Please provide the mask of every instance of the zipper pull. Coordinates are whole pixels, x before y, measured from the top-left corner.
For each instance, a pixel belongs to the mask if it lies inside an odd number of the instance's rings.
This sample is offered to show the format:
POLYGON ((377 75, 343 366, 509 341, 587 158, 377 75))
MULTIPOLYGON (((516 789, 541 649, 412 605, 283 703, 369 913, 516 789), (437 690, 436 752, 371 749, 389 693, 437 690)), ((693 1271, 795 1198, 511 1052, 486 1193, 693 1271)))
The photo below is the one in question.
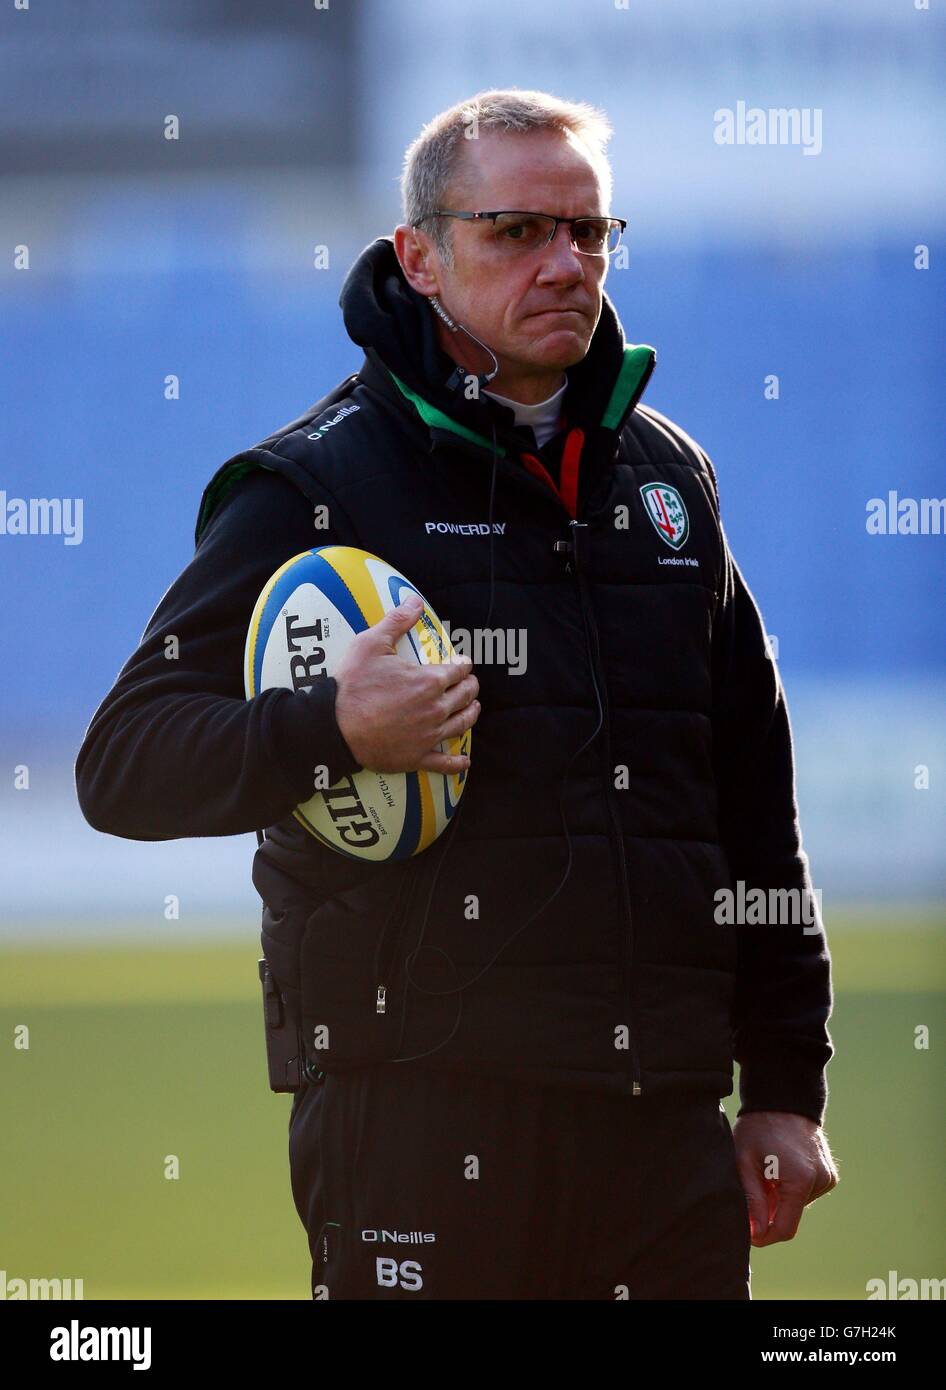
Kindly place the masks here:
MULTIPOLYGON (((579 534, 577 529, 572 531, 572 541, 559 540, 554 542, 552 548, 554 552, 570 554, 571 558, 566 563, 565 568, 567 573, 578 572, 580 567, 579 560, 580 551, 578 541, 579 534)), ((587 529, 588 524, 573 519, 569 523, 569 527, 587 529)))
POLYGON ((588 523, 581 522, 573 518, 569 523, 570 528, 574 528, 572 532, 573 540, 572 545, 572 549, 574 564, 574 568, 576 575, 583 567, 581 564, 581 554, 585 543, 581 536, 581 532, 588 529, 588 523))
POLYGON ((382 1015, 386 1013, 386 986, 381 984, 377 987, 376 1010, 377 1014, 382 1015))
MULTIPOLYGON (((571 543, 567 541, 555 541, 553 544, 553 551, 557 553, 565 553, 569 554, 573 552, 573 547, 571 543)), ((565 566, 566 573, 572 573, 572 564, 570 560, 567 560, 565 566)))

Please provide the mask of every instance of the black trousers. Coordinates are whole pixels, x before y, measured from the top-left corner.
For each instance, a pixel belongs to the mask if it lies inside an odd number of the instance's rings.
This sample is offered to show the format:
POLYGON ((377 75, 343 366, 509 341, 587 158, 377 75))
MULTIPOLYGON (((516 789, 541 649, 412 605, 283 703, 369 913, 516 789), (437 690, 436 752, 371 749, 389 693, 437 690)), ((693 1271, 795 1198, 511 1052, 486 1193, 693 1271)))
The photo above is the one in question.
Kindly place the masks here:
POLYGON ((717 1098, 619 1097, 418 1069, 407 1062, 326 1077, 295 1094, 289 1125, 289 1159, 294 1203, 309 1237, 314 1299, 569 1299, 750 1299, 748 1211, 736 1166, 731 1126, 717 1098))

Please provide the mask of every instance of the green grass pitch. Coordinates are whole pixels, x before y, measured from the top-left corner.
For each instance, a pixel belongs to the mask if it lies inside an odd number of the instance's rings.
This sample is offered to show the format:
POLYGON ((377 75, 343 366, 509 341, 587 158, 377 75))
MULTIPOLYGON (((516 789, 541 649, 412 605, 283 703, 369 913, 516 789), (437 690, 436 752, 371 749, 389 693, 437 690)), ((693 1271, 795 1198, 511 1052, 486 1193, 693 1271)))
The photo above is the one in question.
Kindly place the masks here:
MULTIPOLYGON (((3 1038, 2 1087, 0 1266, 8 1276, 83 1278, 85 1298, 309 1299, 307 1242, 290 1193, 287 1128, 291 1097, 268 1091, 256 970, 258 943, 252 926, 240 942, 203 940, 185 948, 114 944, 0 949, 0 1008, 3 1038), (171 1153, 180 1159, 180 1179, 165 1179, 164 1160, 171 1153), (14 1048, 16 1026, 29 1026, 29 1050, 14 1048)), ((753 1298, 863 1299, 868 1277, 941 1277, 946 1271, 942 1238, 944 1130, 942 1021, 946 974, 942 912, 878 910, 828 915, 837 1003, 831 1025, 838 1054, 828 1070, 831 1093, 826 1128, 842 1174, 837 1192, 807 1209, 796 1241, 753 1252, 753 1298), (929 1050, 917 1050, 914 1031, 923 1024, 932 1031, 929 1050)), ((737 1102, 724 1102, 732 1120, 737 1102)))

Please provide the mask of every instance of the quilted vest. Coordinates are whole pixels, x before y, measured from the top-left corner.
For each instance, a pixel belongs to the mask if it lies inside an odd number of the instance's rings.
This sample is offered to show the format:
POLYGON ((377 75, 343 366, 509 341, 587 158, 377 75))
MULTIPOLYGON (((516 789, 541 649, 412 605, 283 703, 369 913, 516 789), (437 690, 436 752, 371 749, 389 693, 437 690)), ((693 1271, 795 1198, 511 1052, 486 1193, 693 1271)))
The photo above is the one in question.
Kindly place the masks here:
POLYGON ((278 472, 332 519, 312 543, 348 544, 378 554, 408 577, 455 634, 467 632, 483 709, 472 735, 472 763, 459 811, 437 843, 410 861, 379 864, 350 860, 321 845, 292 817, 268 828, 252 876, 264 902, 262 947, 300 1025, 310 1068, 334 1072, 390 1060, 640 1096, 683 1089, 727 1096, 733 1088, 731 1011, 736 969, 736 930, 716 922, 714 894, 733 885, 719 834, 713 764, 712 633, 726 557, 714 477, 704 453, 679 427, 639 402, 655 361, 652 348, 622 345, 598 422, 574 423, 543 452, 492 402, 457 414, 367 350, 363 367, 292 424, 223 465, 204 493, 198 535, 227 487, 252 467, 278 472))

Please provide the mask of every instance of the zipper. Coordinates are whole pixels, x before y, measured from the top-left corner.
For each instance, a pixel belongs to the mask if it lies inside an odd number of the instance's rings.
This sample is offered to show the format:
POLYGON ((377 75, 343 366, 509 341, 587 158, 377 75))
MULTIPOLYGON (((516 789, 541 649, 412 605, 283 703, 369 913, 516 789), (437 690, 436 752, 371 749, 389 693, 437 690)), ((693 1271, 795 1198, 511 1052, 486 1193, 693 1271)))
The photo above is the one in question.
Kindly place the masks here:
POLYGON ((590 659, 601 698, 605 739, 606 781, 607 802, 618 853, 619 874, 627 924, 624 946, 623 987, 628 1016, 627 1022, 632 1073, 632 1095, 642 1095, 638 1047, 634 1032, 631 993, 634 935, 633 922, 626 857, 620 816, 615 802, 609 708, 598 635, 584 572, 580 562, 579 531, 587 528, 588 523, 571 520, 573 542, 555 542, 554 550, 568 550, 572 557, 566 568, 572 570, 577 583, 590 659))
POLYGON ((409 870, 405 881, 401 887, 401 895, 389 925, 380 944, 376 970, 375 1009, 377 1015, 384 1016, 387 1010, 387 991, 391 968, 394 962, 394 956, 410 911, 416 885, 422 865, 423 855, 418 855, 409 870))
MULTIPOLYGON (((623 976, 631 1066, 632 1096, 642 1095, 639 1055, 634 1029, 631 996, 634 932, 627 866, 620 816, 615 802, 609 710, 598 636, 585 578, 579 562, 578 528, 586 529, 588 524, 572 517, 564 498, 539 457, 520 449, 521 468, 511 465, 504 446, 497 449, 494 441, 494 454, 502 472, 519 487, 553 501, 557 512, 568 516, 573 540, 553 542, 553 550, 571 552, 572 559, 565 568, 573 573, 577 582, 589 659, 597 680, 602 705, 606 768, 606 798, 618 855, 619 874, 627 924, 624 953, 623 976)), ((464 438, 487 445, 468 430, 458 430, 454 422, 426 403, 427 414, 417 399, 393 374, 389 373, 402 395, 411 399, 427 427, 432 451, 443 436, 454 448, 459 448, 464 438)), ((614 431, 616 438, 615 458, 620 454, 621 430, 640 400, 654 370, 656 360, 652 357, 631 394, 611 419, 613 393, 601 425, 614 431)), ((568 432, 580 436, 574 462, 575 472, 573 502, 577 512, 578 494, 577 470, 585 434, 578 429, 568 432)), ((376 1004, 377 1012, 384 1013, 386 1006, 386 987, 379 983, 376 1004)), ((564 481, 564 471, 560 471, 560 480, 564 481)))

